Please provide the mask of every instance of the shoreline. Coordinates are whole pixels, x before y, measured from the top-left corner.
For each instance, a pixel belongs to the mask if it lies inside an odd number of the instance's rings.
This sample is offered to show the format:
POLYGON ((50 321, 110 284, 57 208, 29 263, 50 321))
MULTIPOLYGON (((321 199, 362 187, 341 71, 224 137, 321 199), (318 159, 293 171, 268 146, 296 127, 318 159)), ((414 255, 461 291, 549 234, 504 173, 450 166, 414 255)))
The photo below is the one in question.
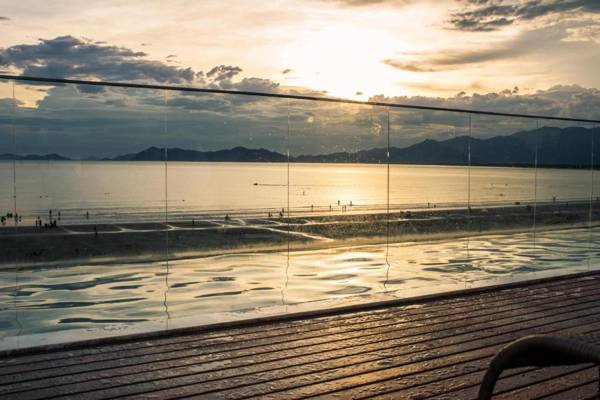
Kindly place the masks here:
POLYGON ((538 231, 589 228, 600 224, 600 208, 590 213, 589 202, 538 205, 534 214, 532 205, 444 209, 424 209, 416 211, 396 211, 388 213, 349 213, 330 215, 293 215, 289 218, 265 218, 233 219, 229 221, 198 221, 194 223, 177 221, 166 224, 162 222, 68 225, 55 228, 13 227, 0 229, 0 237, 6 247, 0 254, 0 270, 24 268, 57 268, 76 265, 114 265, 126 263, 140 263, 159 262, 234 254, 286 251, 319 250, 337 247, 446 240, 497 234, 520 233, 538 231))

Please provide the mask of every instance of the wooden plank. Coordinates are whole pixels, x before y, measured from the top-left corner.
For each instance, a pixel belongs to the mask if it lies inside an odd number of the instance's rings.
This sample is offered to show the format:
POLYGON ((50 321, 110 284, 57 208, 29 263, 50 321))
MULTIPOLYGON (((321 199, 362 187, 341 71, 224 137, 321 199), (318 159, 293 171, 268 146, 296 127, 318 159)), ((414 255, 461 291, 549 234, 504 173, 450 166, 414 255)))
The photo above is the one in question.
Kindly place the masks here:
MULTIPOLYGON (((320 371, 327 366, 323 364, 324 359, 332 365, 343 366, 359 360, 372 360, 376 362, 382 362, 382 356, 388 358, 398 355, 398 350, 389 349, 375 353, 365 351, 353 359, 347 353, 345 349, 332 352, 326 357, 318 355, 311 360, 309 356, 303 356, 307 360, 312 361, 311 365, 301 365, 294 367, 283 361, 274 362, 269 365, 261 365, 263 373, 258 374, 261 370, 250 364, 245 372, 243 367, 226 370, 219 374, 212 372, 205 374, 195 374, 191 376, 177 376, 177 371, 167 370, 162 374, 153 374, 147 377, 146 386, 156 389, 157 383, 160 379, 168 379, 165 383, 171 385, 179 384, 186 385, 202 382, 203 390, 217 390, 225 389, 233 384, 240 386, 252 384, 258 380, 280 379, 285 375, 302 374, 312 371, 320 371), (271 369, 265 371, 264 366, 271 369)), ((106 395, 117 393, 121 396, 130 392, 140 391, 140 386, 134 387, 135 379, 129 376, 116 377, 109 382, 111 386, 123 385, 127 387, 121 387, 111 390, 100 382, 96 386, 99 391, 95 393, 87 392, 93 389, 93 384, 98 382, 89 382, 84 386, 76 384, 53 388, 28 392, 19 393, 28 398, 41 398, 66 392, 71 393, 78 389, 86 390, 86 399, 102 398, 106 395)), ((196 369, 192 369, 193 374, 196 369)))
MULTIPOLYGON (((401 331, 382 334, 375 331, 375 336, 371 338, 371 342, 385 346, 390 346, 384 342, 394 337, 401 338, 410 338, 409 343, 414 343, 432 340, 436 337, 440 338, 449 337, 461 333, 474 332, 512 324, 521 319, 531 319, 539 315, 543 317, 545 311, 535 308, 537 313, 524 314, 522 309, 506 311, 496 310, 491 314, 487 314, 485 318, 478 318, 474 317, 467 320, 463 318, 455 330, 451 324, 446 324, 434 331, 429 329, 432 325, 418 328, 414 331, 409 328, 401 331)), ((543 299, 538 299, 538 304, 543 305, 548 308, 552 307, 553 312, 558 312, 556 305, 564 308, 570 305, 582 306, 583 298, 578 298, 587 292, 580 292, 575 295, 571 293, 553 298, 553 302, 543 299), (568 301, 564 300, 569 296, 575 297, 568 301)), ((49 381, 56 385, 62 385, 72 382, 78 382, 82 375, 77 376, 70 373, 61 377, 28 381, 33 385, 43 386, 44 381, 49 381)), ((294 352, 296 356, 314 352, 326 351, 328 347, 338 349, 346 347, 343 343, 334 343, 326 342, 320 347, 311 346, 306 350, 306 345, 294 352)), ((141 371, 137 369, 117 368, 103 371, 99 374, 104 380, 112 374, 122 376, 128 373, 135 373, 141 371)), ((215 360, 195 357, 193 363, 195 371, 202 362, 208 362, 208 367, 215 368, 215 360)), ((182 364, 179 359, 162 367, 170 372, 178 366, 190 365, 189 361, 182 364)), ((350 345, 364 344, 365 335, 356 335, 354 341, 350 345)), ((155 371, 161 363, 154 363, 142 364, 155 371)), ((279 359, 289 360, 294 354, 287 353, 279 356, 279 359)), ((87 375, 88 379, 95 380, 97 375, 92 372, 87 375)), ((234 365, 239 367, 244 365, 243 360, 237 360, 234 365)), ((248 361, 256 364, 256 357, 252 354, 248 361)), ((9 390, 14 390, 15 386, 11 385, 4 387, 9 390)), ((597 294, 597 290, 591 288, 592 297, 597 294)), ((268 361, 270 357, 261 357, 261 362, 268 361)), ((153 372, 152 377, 154 381, 157 377, 157 372, 153 372)), ((338 340, 347 340, 346 335, 338 340)), ((236 354, 228 353, 225 356, 233 356, 236 354)))
MULTIPOLYGON (((482 333, 480 339, 467 338, 454 344, 450 343, 436 348, 425 347, 399 356, 396 351, 390 354, 380 355, 375 354, 371 359, 356 360, 345 358, 337 360, 338 364, 332 365, 325 365, 331 360, 323 361, 313 366, 312 374, 303 366, 290 378, 282 378, 283 370, 274 371, 273 377, 260 374, 261 381, 264 376, 266 381, 257 385, 246 379, 233 378, 227 380, 228 385, 235 384, 235 388, 218 394, 219 398, 221 394, 228 398, 236 398, 240 387, 244 387, 244 396, 264 395, 266 390, 270 392, 286 390, 285 397, 293 397, 297 391, 299 397, 320 394, 327 391, 322 387, 316 388, 314 382, 327 382, 347 375, 354 384, 359 374, 358 379, 380 377, 383 370, 395 367, 399 370, 406 371, 407 365, 416 364, 427 365, 444 357, 492 346, 489 350, 491 356, 495 349, 494 345, 503 337, 505 341, 513 339, 526 330, 519 326, 514 329, 510 334, 487 336, 482 333), (303 385, 312 385, 314 392, 303 385), (287 390, 295 387, 301 388, 298 390, 287 390)), ((175 389, 174 393, 163 391, 158 392, 162 398, 172 395, 180 396, 184 392, 196 392, 206 390, 208 383, 203 382, 194 386, 187 382, 181 387, 175 389)), ((584 316, 584 312, 570 312, 570 321, 584 316)), ((556 322, 560 317, 551 316, 544 323, 561 325, 556 322)), ((599 321, 599 310, 594 310, 594 321, 599 321)), ((282 366, 286 373, 294 369, 282 366)), ((278 397, 282 393, 275 393, 274 398, 278 397)), ((214 392, 211 396, 218 396, 214 392)), ((173 380, 168 380, 171 385, 173 380)))
MULTIPOLYGON (((311 396, 326 398, 460 398, 473 399, 491 355, 503 344, 529 333, 551 332, 576 333, 600 329, 600 275, 590 275, 429 302, 412 306, 400 306, 340 315, 231 328, 95 346, 89 349, 76 348, 47 353, 0 358, 0 396, 7 399, 70 398, 102 399, 113 397, 146 398, 172 398, 186 396, 201 398, 240 398, 250 396, 269 398, 297 398, 311 396)), ((585 366, 548 369, 524 369, 508 372, 498 383, 499 398, 530 395, 555 397, 564 394, 578 398, 593 395, 590 388, 597 388, 585 366)))
MULTIPOLYGON (((263 387, 253 386, 251 395, 259 395, 265 399, 287 398, 289 399, 316 396, 323 398, 325 394, 348 388, 355 388, 376 381, 387 380, 402 381, 405 376, 418 374, 420 379, 427 377, 433 382, 437 382, 440 367, 445 367, 453 365, 461 361, 466 361, 474 358, 491 357, 500 346, 526 334, 555 332, 549 324, 544 327, 537 327, 519 330, 490 339, 453 346, 404 359, 400 358, 397 362, 393 362, 383 367, 368 365, 348 367, 344 369, 320 372, 315 376, 301 377, 299 381, 292 385, 287 380, 278 387, 274 387, 274 382, 270 382, 263 387), (295 386, 292 390, 289 386, 295 386)), ((414 387, 410 390, 395 392, 396 398, 409 398, 413 395, 421 395, 422 387, 414 387)), ((233 392, 219 392, 217 397, 237 398, 233 392)), ((596 328, 599 321, 597 313, 594 318, 596 328)), ((558 327, 569 327, 568 324, 557 323, 558 327)), ((445 392, 448 388, 444 385, 441 389, 445 392)), ((244 392, 248 392, 250 388, 246 387, 244 392)), ((456 381, 460 382, 462 378, 450 382, 456 381)), ((589 324, 593 320, 587 320, 589 324)))
MULTIPOLYGON (((574 372, 560 374, 554 379, 541 379, 531 382, 531 384, 515 390, 504 393, 496 397, 499 400, 522 398, 531 399, 552 398, 571 399, 587 397, 590 393, 582 393, 580 386, 590 383, 597 383, 598 375, 597 367, 590 367, 585 368, 577 367, 571 367, 574 372), (576 396, 572 397, 565 397, 567 392, 573 389, 575 389, 580 393, 576 396)), ((542 377, 551 378, 550 368, 540 370, 542 377)), ((595 390, 599 390, 597 384, 595 390)))

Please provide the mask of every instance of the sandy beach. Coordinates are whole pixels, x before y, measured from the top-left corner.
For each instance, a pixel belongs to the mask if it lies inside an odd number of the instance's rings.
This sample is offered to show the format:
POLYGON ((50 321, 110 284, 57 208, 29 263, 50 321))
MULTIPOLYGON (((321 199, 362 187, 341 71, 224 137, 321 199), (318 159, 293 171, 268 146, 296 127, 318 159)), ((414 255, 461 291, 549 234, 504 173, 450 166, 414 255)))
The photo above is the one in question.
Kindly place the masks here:
POLYGON ((386 213, 293 213, 290 218, 260 218, 181 221, 169 223, 161 222, 105 224, 60 225, 56 228, 4 227, 0 229, 3 248, 0 254, 0 264, 4 269, 18 266, 35 267, 48 267, 88 263, 106 263, 147 261, 206 256, 236 252, 263 252, 290 249, 317 249, 339 245, 432 240, 493 233, 520 232, 536 231, 589 226, 600 219, 600 213, 595 206, 590 220, 590 202, 541 203, 536 206, 518 204, 513 206, 393 211, 386 213))

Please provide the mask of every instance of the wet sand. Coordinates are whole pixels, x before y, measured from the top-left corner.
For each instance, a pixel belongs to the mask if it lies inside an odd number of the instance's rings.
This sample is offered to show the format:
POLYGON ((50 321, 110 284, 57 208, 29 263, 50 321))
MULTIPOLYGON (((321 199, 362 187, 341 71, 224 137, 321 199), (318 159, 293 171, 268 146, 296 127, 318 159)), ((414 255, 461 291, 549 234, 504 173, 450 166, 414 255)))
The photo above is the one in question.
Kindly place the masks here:
MULTIPOLYGON (((293 215, 289 218, 242 219, 194 221, 166 223, 162 222, 59 226, 55 228, 13 227, 0 228, 2 247, 0 254, 0 269, 14 266, 58 266, 82 263, 107 263, 161 260, 240 252, 274 251, 288 249, 316 249, 339 245, 377 243, 440 239, 492 233, 533 231, 534 223, 537 230, 559 229, 588 226, 590 222, 589 202, 541 204, 534 208, 530 205, 452 209, 428 209, 416 211, 395 211, 388 213, 345 213, 293 215)), ((591 222, 600 221, 600 204, 594 204, 591 222)))

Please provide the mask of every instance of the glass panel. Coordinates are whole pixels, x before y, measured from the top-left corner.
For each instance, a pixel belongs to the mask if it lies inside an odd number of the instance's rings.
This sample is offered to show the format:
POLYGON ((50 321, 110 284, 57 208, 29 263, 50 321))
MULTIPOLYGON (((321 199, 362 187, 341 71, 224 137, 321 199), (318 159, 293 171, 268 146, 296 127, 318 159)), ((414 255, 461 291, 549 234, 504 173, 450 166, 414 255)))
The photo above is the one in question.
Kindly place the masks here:
POLYGON ((36 343, 39 334, 59 331, 78 330, 73 333, 61 333, 61 340, 80 338, 82 329, 88 335, 117 326, 122 329, 144 323, 155 329, 164 325, 163 297, 161 293, 163 262, 165 258, 165 240, 164 163, 139 162, 132 154, 145 144, 164 142, 162 106, 154 104, 162 93, 158 91, 77 85, 36 85, 17 83, 16 88, 17 106, 15 122, 16 146, 17 227, 14 234, 3 235, 3 253, 15 259, 18 267, 16 305, 21 327, 21 343, 36 343))
POLYGON ((537 190, 538 200, 536 219, 536 231, 537 244, 544 252, 540 263, 543 268, 588 268, 589 245, 590 201, 592 194, 592 172, 591 168, 592 152, 592 132, 589 125, 580 123, 549 120, 539 120, 539 137, 537 190))
POLYGON ((593 165, 591 182, 592 186, 591 192, 592 190, 590 213, 590 268, 598 268, 600 257, 600 230, 599 226, 600 220, 600 126, 596 125, 592 125, 593 135, 592 139, 593 143, 593 153, 592 155, 593 165))
POLYGON ((166 301, 173 324, 184 324, 187 317, 193 317, 197 325, 198 316, 220 318, 223 312, 244 310, 281 303, 282 270, 287 258, 288 240, 287 221, 278 215, 287 205, 287 122, 286 101, 256 96, 211 94, 184 92, 170 92, 168 99, 168 203, 170 263, 169 291, 166 301))
POLYGON ((388 117, 387 110, 383 108, 335 103, 291 101, 289 105, 290 140, 289 200, 290 244, 291 250, 283 301, 288 304, 327 298, 336 298, 385 290, 387 226, 387 175, 388 117))
POLYGON ((14 211, 14 156, 13 158, 15 144, 13 130, 14 107, 13 96, 13 81, 0 80, 0 161, 2 168, 0 168, 0 177, 2 184, 0 187, 0 219, 0 227, 5 227, 14 226, 14 219, 9 217, 14 211))
POLYGON ((286 312, 291 304, 383 292, 405 297, 417 290, 439 291, 446 284, 466 286, 520 273, 569 267, 573 271, 594 268, 600 255, 600 172, 600 129, 589 124, 395 108, 238 95, 74 85, 15 83, 0 80, 0 235, 0 349, 130 332, 153 330, 218 321, 271 305, 277 312, 286 312))
MULTIPOLYGON (((13 126, 15 105, 13 95, 14 82, 0 79, 0 182, 3 182, 0 186, 0 240, 13 234, 16 227, 14 216, 15 212, 15 157, 14 131, 13 126)), ((0 251, 0 346, 9 347, 15 347, 14 338, 21 328, 18 316, 15 312, 15 304, 19 284, 17 270, 13 270, 15 262, 15 254, 5 249, 5 245, 2 241, 2 251, 0 251)))
POLYGON ((491 277, 532 272, 539 268, 534 231, 536 199, 536 152, 537 138, 536 123, 534 119, 479 115, 471 115, 471 161, 470 198, 474 230, 479 236, 471 241, 472 251, 478 259, 476 266, 482 279, 491 277))
POLYGON ((390 268, 387 286, 389 290, 403 290, 406 294, 411 289, 464 282, 471 267, 468 238, 470 227, 468 208, 469 148, 468 115, 460 113, 396 109, 391 112, 392 132, 390 142, 390 237, 389 259, 390 268))

